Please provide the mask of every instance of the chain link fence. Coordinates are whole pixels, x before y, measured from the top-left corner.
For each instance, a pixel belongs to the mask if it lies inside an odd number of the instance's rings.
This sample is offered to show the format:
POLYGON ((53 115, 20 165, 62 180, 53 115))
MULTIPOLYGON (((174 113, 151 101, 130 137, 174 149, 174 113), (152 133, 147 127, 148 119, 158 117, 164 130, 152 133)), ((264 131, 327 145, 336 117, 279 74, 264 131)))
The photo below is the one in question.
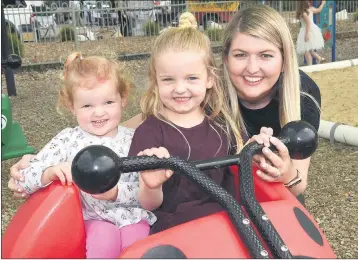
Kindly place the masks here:
MULTIPOLYGON (((295 13, 297 4, 296 0, 206 1, 182 0, 160 1, 133 1, 124 0, 120 1, 27 1, 27 6, 10 7, 3 8, 10 42, 10 52, 22 56, 23 65, 63 62, 69 53, 76 50, 81 52, 85 55, 103 55, 114 58, 121 54, 131 54, 149 52, 152 42, 161 31, 170 26, 177 26, 179 15, 185 11, 193 12, 198 22, 199 29, 208 35, 214 45, 220 45, 223 29, 237 10, 256 4, 267 4, 280 12, 290 27, 295 28, 300 25, 295 13), (42 5, 35 5, 34 2, 42 2, 42 5)), ((358 7, 358 0, 350 1, 337 0, 337 20, 352 19, 358 7)))

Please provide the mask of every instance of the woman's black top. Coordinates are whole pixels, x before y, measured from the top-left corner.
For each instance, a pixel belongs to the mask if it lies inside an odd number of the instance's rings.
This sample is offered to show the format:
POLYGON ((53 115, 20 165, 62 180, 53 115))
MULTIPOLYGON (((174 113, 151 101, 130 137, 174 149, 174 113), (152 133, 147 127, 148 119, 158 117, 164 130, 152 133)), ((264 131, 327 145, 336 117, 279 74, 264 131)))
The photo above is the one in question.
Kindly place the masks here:
MULTIPOLYGON (((276 95, 271 101, 268 105, 263 108, 259 109, 249 109, 245 107, 239 102, 243 117, 249 137, 249 138, 254 135, 259 134, 261 127, 271 127, 274 132, 274 136, 278 135, 281 129, 279 117, 279 111, 278 90, 276 95)), ((301 119, 309 123, 313 126, 318 130, 320 121, 320 111, 312 99, 308 97, 301 94, 301 119)), ((301 92, 305 92, 311 95, 317 102, 321 107, 321 97, 319 88, 315 82, 306 74, 300 70, 301 84, 301 92)), ((280 86, 278 81, 274 87, 278 89, 280 86)))

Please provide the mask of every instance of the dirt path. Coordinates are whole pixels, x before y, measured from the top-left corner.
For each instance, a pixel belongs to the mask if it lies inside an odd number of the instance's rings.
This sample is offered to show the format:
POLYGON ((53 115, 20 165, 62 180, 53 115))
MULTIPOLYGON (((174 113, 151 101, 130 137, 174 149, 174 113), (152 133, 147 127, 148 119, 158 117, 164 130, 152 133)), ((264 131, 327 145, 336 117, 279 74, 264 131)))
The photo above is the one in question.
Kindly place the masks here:
POLYGON ((335 70, 328 70, 310 73, 309 74, 320 87, 322 98, 322 119, 329 121, 347 124, 354 126, 358 126, 358 66, 357 66, 335 70))

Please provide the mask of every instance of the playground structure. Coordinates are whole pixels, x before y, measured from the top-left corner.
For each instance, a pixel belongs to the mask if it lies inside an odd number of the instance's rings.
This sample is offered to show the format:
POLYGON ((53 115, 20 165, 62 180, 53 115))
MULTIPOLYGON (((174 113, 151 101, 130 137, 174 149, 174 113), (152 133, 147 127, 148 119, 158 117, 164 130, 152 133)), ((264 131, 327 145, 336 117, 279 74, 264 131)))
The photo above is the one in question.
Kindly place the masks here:
MULTIPOLYGON (((321 28, 324 41, 325 41, 325 48, 331 48, 331 60, 332 62, 336 61, 336 2, 333 0, 328 0, 320 13, 316 15, 314 15, 314 22, 321 28)), ((321 1, 314 0, 313 5, 317 7, 321 1)))
POLYGON ((20 125, 12 120, 12 113, 11 102, 8 96, 2 93, 1 100, 1 132, 2 136, 1 147, 2 151, 1 152, 1 160, 6 160, 12 158, 19 157, 25 154, 33 153, 35 148, 28 146, 27 141, 20 125))
MULTIPOLYGON (((25 137, 21 127, 18 123, 13 121, 12 116, 12 109, 11 102, 10 98, 6 95, 2 93, 1 100, 1 132, 2 136, 1 147, 1 160, 5 160, 17 157, 34 152, 34 148, 28 145, 25 137)), ((8 56, 7 60, 1 60, 2 69, 6 70, 9 69, 15 69, 21 67, 21 58, 14 54, 8 56)))
MULTIPOLYGON (((1 160, 5 160, 21 156, 25 154, 32 153, 34 152, 34 148, 28 145, 21 127, 18 123, 13 121, 12 116, 12 111, 11 102, 8 96, 2 93, 1 100, 1 132, 2 136, 1 145, 1 160)), ((22 61, 18 55, 10 54, 10 49, 7 28, 5 25, 4 12, 4 5, 15 4, 17 3, 12 0, 7 0, 1 2, 1 20, 2 18, 1 27, 1 65, 2 67, 1 72, 5 74, 8 93, 9 96, 16 96, 16 91, 13 70, 21 67, 22 61)), ((23 1, 18 1, 22 4, 27 4, 23 1)))

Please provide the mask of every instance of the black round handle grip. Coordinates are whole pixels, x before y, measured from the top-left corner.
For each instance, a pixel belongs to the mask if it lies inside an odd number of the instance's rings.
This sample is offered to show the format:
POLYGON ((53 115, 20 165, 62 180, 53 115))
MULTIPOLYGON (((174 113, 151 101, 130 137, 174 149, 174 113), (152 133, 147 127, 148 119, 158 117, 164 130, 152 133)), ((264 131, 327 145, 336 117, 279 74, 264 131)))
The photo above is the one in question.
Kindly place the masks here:
POLYGON ((93 145, 82 149, 77 153, 72 162, 71 170, 74 183, 82 190, 90 194, 98 194, 103 193, 113 188, 118 183, 120 176, 120 166, 117 154, 109 148, 101 145, 93 145))
POLYGON ((291 158, 296 160, 305 159, 311 156, 316 150, 318 146, 318 137, 317 130, 310 124, 304 121, 291 121, 284 126, 281 131, 278 137, 285 144, 289 151, 291 158))

